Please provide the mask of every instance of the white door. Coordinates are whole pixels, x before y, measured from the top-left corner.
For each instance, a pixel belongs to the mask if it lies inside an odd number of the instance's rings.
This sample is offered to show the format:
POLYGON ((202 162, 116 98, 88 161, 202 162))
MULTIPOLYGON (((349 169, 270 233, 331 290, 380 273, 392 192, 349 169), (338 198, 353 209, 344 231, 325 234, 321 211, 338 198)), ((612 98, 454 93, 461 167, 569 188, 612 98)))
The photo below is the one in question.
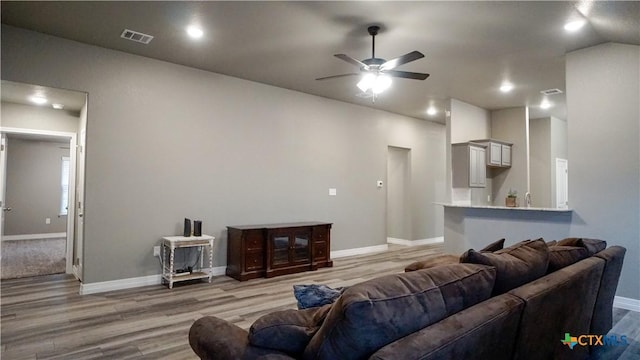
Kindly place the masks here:
POLYGON ((568 209, 568 160, 559 158, 556 158, 556 208, 564 209, 568 209))
POLYGON ((1 135, 0 152, 0 172, 1 170, 0 179, 0 236, 0 241, 4 233, 5 210, 6 206, 5 201, 6 169, 7 137, 3 132, 1 135))

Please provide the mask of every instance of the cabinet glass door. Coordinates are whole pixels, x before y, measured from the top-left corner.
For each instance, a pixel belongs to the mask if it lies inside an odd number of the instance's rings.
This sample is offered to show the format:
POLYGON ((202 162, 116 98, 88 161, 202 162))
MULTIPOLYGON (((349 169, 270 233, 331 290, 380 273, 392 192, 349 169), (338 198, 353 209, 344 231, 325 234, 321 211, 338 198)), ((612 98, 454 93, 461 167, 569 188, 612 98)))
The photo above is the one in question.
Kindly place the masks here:
POLYGON ((289 236, 272 236, 272 250, 273 248, 272 257, 272 265, 285 264, 289 263, 289 236))
POLYGON ((293 262, 302 262, 309 261, 309 250, 310 252, 309 244, 310 234, 306 233, 299 233, 295 235, 295 241, 293 249, 293 262))

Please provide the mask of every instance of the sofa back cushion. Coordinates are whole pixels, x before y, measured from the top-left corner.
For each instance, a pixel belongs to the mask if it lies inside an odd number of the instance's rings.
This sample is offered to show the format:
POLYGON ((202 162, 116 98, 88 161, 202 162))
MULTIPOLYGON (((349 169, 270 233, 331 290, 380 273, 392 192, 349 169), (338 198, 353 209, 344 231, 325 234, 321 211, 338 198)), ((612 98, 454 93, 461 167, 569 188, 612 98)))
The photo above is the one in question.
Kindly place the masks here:
POLYGON ((289 309, 270 313, 259 318, 253 323, 250 329, 248 338, 251 345, 264 348, 281 351, 291 355, 299 357, 302 353, 310 340, 320 327, 332 305, 330 304, 320 307, 298 310, 289 309))
POLYGON ((545 275, 547 270, 549 257, 548 248, 543 239, 521 242, 493 253, 485 252, 478 252, 472 249, 469 250, 462 255, 460 261, 463 263, 469 263, 482 264, 496 267, 496 283, 493 291, 493 295, 498 295, 545 275))
POLYGON ((550 246, 549 249, 549 263, 547 273, 553 272, 572 264, 577 262, 590 256, 588 250, 582 247, 568 246, 550 246))
POLYGON ((452 264, 459 263, 459 256, 450 254, 440 254, 429 256, 423 259, 412 263, 405 268, 405 272, 415 271, 434 267, 439 266, 452 264))
POLYGON ((489 298, 495 281, 495 271, 493 267, 471 264, 452 264, 421 270, 385 276, 354 285, 348 288, 333 305, 319 331, 314 335, 304 352, 304 359, 366 359, 378 349, 392 342, 473 305, 489 298))
POLYGON ((595 254, 605 249, 607 245, 606 241, 598 239, 582 238, 578 238, 572 237, 574 238, 566 238, 557 242, 557 245, 564 246, 569 246, 582 247, 588 250, 590 256, 595 254))

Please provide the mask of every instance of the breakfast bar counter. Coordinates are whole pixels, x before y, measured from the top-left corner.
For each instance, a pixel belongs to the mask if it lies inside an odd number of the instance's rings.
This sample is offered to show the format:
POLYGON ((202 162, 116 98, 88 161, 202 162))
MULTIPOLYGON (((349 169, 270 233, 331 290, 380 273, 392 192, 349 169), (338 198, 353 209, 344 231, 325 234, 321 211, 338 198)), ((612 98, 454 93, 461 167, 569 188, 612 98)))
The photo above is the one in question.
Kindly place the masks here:
POLYGON ((562 239, 569 236, 573 213, 572 209, 521 207, 436 203, 444 207, 444 249, 446 253, 460 254, 471 248, 478 250, 490 243, 505 237, 505 247, 522 240, 542 238, 546 241, 562 239))

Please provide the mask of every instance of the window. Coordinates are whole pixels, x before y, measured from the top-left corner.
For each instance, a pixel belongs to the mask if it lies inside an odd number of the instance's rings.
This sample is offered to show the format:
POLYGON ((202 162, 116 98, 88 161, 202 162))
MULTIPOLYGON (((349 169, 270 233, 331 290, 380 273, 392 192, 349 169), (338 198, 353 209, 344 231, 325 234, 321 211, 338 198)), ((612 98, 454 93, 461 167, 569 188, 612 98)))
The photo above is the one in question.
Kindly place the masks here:
POLYGON ((61 170, 61 194, 60 211, 60 215, 68 215, 69 188, 69 173, 70 157, 62 157, 61 170))

